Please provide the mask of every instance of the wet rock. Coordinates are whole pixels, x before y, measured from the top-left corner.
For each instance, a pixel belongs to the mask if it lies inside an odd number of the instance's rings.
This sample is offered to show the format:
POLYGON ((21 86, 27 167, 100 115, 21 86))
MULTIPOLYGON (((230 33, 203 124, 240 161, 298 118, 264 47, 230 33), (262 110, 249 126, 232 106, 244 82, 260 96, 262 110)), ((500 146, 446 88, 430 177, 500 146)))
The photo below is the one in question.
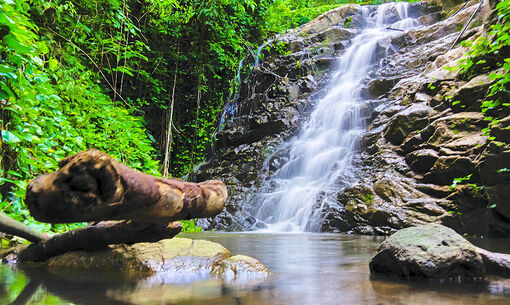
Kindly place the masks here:
POLYGON ((336 43, 345 40, 351 39, 356 33, 356 31, 349 29, 348 29, 341 27, 332 27, 320 33, 315 35, 312 39, 312 41, 316 41, 320 42, 323 41, 327 41, 331 43, 336 43))
POLYGON ((510 255, 506 254, 498 253, 494 253, 481 248, 477 248, 477 250, 482 257, 487 274, 499 275, 498 276, 509 278, 510 276, 510 255))
POLYGON ((438 154, 435 150, 429 149, 424 149, 422 150, 418 150, 406 155, 405 160, 414 171, 419 172, 424 172, 430 170, 438 159, 439 158, 438 154))
POLYGON ((475 167, 475 163, 471 159, 467 157, 455 156, 440 156, 430 170, 424 177, 425 181, 437 184, 448 185, 452 183, 454 178, 464 177, 470 174, 474 171, 475 167))
POLYGON ((510 204, 508 198, 510 198, 510 149, 507 148, 507 145, 502 145, 492 144, 483 154, 480 163, 477 169, 482 182, 485 186, 485 190, 488 196, 490 203, 498 213, 510 221, 510 204), (503 149, 503 151, 499 151, 499 149, 503 149))
POLYGON ((302 26, 298 29, 299 33, 303 36, 324 31, 343 22, 346 17, 358 14, 360 10, 360 5, 349 4, 348 5, 344 5, 337 8, 329 11, 319 16, 312 21, 302 26))
POLYGON ((393 116, 385 132, 384 136, 387 140, 393 144, 398 145, 402 143, 406 138, 410 132, 421 129, 427 125, 429 121, 429 117, 434 111, 433 109, 425 104, 414 104, 393 116))
POLYGON ((77 251, 50 258, 47 263, 50 268, 72 268, 77 270, 118 271, 124 274, 129 278, 145 277, 160 272, 191 271, 196 271, 211 270, 212 266, 229 257, 231 253, 225 248, 219 244, 207 241, 177 238, 162 240, 155 243, 138 243, 131 245, 120 245, 110 246, 108 250, 89 252, 77 251))
POLYGON ((251 257, 243 255, 235 255, 224 260, 215 265, 212 271, 213 274, 224 279, 228 281, 235 280, 245 280, 253 278, 267 277, 269 275, 269 271, 266 266, 262 264, 257 260, 251 257))
POLYGON ((418 146, 424 142, 422 132, 415 131, 415 132, 410 133, 406 139, 403 142, 400 147, 404 153, 408 153, 418 149, 418 146))
POLYGON ((465 2, 461 0, 426 0, 425 2, 431 5, 437 6, 440 7, 445 10, 454 8, 455 7, 465 2))
POLYGON ((131 245, 114 245, 104 250, 91 252, 75 251, 51 258, 47 261, 48 268, 57 272, 61 270, 81 272, 111 272, 118 272, 130 280, 136 280, 144 278, 158 279, 167 275, 173 276, 180 275, 190 276, 195 275, 206 277, 211 274, 220 277, 234 279, 242 277, 258 276, 262 274, 268 275, 268 269, 255 259, 244 255, 231 256, 230 252, 220 244, 203 240, 193 240, 185 238, 174 238, 152 243, 138 243, 131 245))
POLYGON ((314 60, 317 68, 321 70, 325 70, 330 68, 333 67, 336 62, 336 58, 332 57, 322 57, 314 60))
POLYGON ((493 82, 486 73, 475 77, 468 82, 462 85, 458 88, 456 88, 447 93, 448 98, 451 102, 453 109, 457 111, 480 111, 481 100, 485 98, 487 95, 490 84, 493 82))
POLYGON ((408 191, 397 182, 391 179, 385 178, 387 179, 381 179, 374 183, 373 187, 375 192, 379 197, 388 202, 392 202, 399 201, 407 197, 408 191))
POLYGON ((434 13, 422 16, 419 17, 418 20, 419 23, 425 25, 430 25, 434 23, 439 21, 441 18, 441 14, 437 12, 435 13, 434 13))
POLYGON ((416 189, 424 193, 434 197, 437 198, 445 198, 452 192, 450 188, 450 186, 441 186, 434 184, 417 184, 416 189))
POLYGON ((374 80, 369 83, 368 88, 369 94, 373 97, 377 97, 385 94, 388 93, 399 80, 399 78, 379 78, 374 80))
POLYGON ((480 278, 485 276, 486 272, 482 258, 475 247, 452 229, 437 224, 430 224, 403 229, 392 235, 381 244, 376 255, 370 260, 370 269, 372 273, 382 273, 394 276, 406 278, 452 279, 450 280, 480 278))
POLYGON ((491 131, 491 135, 495 137, 495 140, 507 143, 510 143, 510 116, 508 116, 503 119, 502 119, 493 127, 491 131))

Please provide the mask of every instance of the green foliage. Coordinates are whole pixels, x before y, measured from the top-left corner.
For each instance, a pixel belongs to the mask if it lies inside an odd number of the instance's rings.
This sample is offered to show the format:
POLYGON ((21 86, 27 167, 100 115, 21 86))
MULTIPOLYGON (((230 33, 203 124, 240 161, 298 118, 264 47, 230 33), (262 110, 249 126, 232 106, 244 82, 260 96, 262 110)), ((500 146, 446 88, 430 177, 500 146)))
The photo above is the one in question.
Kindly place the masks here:
MULTIPOLYGON (((354 1, 342 0, 194 0, 187 1, 165 0, 99 0, 95 1, 77 0, 5 0, 0 2, 0 177, 0 211, 43 231, 62 232, 85 224, 53 225, 38 223, 31 218, 23 202, 27 185, 33 177, 56 169, 58 160, 68 155, 93 147, 103 150, 129 166, 153 175, 159 175, 159 159, 164 153, 168 121, 173 110, 170 168, 173 176, 183 176, 206 158, 223 104, 232 91, 231 85, 239 62, 271 32, 278 32, 300 25, 337 5, 354 1)), ((197 231, 196 222, 183 222, 185 231, 197 231)), ((288 54, 287 46, 277 44, 274 49, 280 54, 288 54)))
POLYGON ((142 66, 142 72, 132 81, 137 84, 133 90, 125 91, 131 100, 143 99, 148 102, 142 107, 150 122, 149 128, 162 149, 166 138, 166 124, 158 124, 162 120, 168 120, 171 105, 174 77, 176 81, 175 100, 173 123, 173 141, 171 148, 170 168, 174 176, 183 176, 204 160, 216 128, 222 107, 230 93, 232 80, 235 75, 239 61, 258 45, 264 37, 264 15, 269 1, 237 0, 221 0, 205 1, 201 0, 183 1, 166 0, 162 1, 148 0, 136 11, 132 11, 136 25, 146 39, 148 50, 144 53, 148 59, 142 66))
MULTIPOLYGON (((280 33, 299 26, 311 21, 320 15, 343 4, 355 3, 361 5, 376 4, 380 4, 384 2, 383 0, 274 0, 267 10, 265 21, 267 25, 266 28, 271 32, 280 33)), ((344 20, 344 27, 349 28, 352 18, 348 17, 344 20)), ((416 2, 420 0, 411 0, 407 2, 416 2)))
MULTIPOLYGON (((490 87, 488 96, 481 102, 481 110, 489 126, 483 130, 483 131, 490 141, 497 139, 491 133, 492 127, 496 125, 501 119, 510 113, 510 104, 508 100, 510 96, 510 59, 506 57, 510 44, 510 0, 503 0, 497 4, 496 8, 498 13, 498 18, 496 23, 490 26, 491 31, 488 36, 482 36, 473 41, 466 41, 461 44, 470 48, 466 57, 462 59, 458 67, 460 75, 468 79, 485 72, 496 70, 498 71, 489 75, 494 82, 490 87)), ((459 184, 470 179, 471 175, 454 179, 451 189, 453 189, 459 184)), ((481 196, 481 191, 483 187, 475 184, 470 184, 473 190, 475 196, 481 196)), ((453 101, 451 105, 457 105, 461 101, 453 101)), ((507 168, 501 168, 498 173, 504 172, 507 168)), ((494 208, 495 204, 490 204, 488 208, 494 208)))
POLYGON ((362 198, 363 202, 370 204, 373 203, 374 199, 374 195, 370 193, 364 193, 361 196, 361 200, 362 198))
POLYGON ((350 28, 351 26, 352 20, 352 16, 348 16, 350 17, 346 17, 343 24, 344 28, 350 28))
POLYGON ((450 185, 450 190, 454 190, 455 189, 457 185, 464 183, 465 181, 469 181, 471 178, 472 174, 470 174, 464 177, 456 178, 453 181, 452 185, 450 185))
POLYGON ((182 224, 183 229, 181 230, 184 232, 194 233, 201 232, 203 231, 202 227, 198 226, 197 223, 197 219, 192 219, 194 220, 187 221, 183 221, 182 224))
MULTIPOLYGON (((510 0, 505 0, 498 3, 496 7, 498 14, 498 21, 490 27, 491 31, 487 37, 482 36, 474 41, 469 41, 463 42, 464 46, 471 47, 466 56, 461 62, 459 66, 460 74, 467 78, 470 78, 482 72, 493 70, 499 68, 498 71, 489 75, 495 82, 491 85, 489 94, 486 99, 481 103, 482 113, 486 116, 486 120, 489 121, 489 125, 484 131, 486 135, 490 135, 490 132, 493 126, 498 123, 502 116, 506 115, 510 110, 510 103, 507 102, 510 95, 510 59, 506 57, 510 43, 510 0)), ((495 137, 489 137, 492 141, 495 137)))
MULTIPOLYGON (((113 35, 110 40, 97 38, 91 42, 102 40, 103 45, 87 42, 87 48, 80 46, 68 39, 60 39, 52 33, 73 24, 62 37, 71 37, 73 31, 82 44, 90 37, 84 34, 99 35, 97 31, 91 31, 90 26, 100 24, 103 17, 94 19, 87 25, 80 22, 73 3, 63 2, 29 2, 20 0, 15 2, 0 2, 0 23, 2 43, 0 47, 0 102, 2 106, 0 110, 1 137, 0 148, 1 167, 0 172, 0 210, 13 218, 43 231, 62 232, 85 224, 55 225, 38 223, 32 219, 24 205, 23 199, 28 181, 37 175, 57 169, 57 160, 79 151, 94 147, 106 152, 132 167, 158 176, 158 162, 154 160, 157 155, 150 138, 146 133, 143 119, 136 115, 133 107, 127 108, 104 93, 100 85, 100 73, 94 71, 87 65, 95 53, 102 49, 112 52, 118 43, 113 35), (32 19, 43 20, 48 9, 53 14, 52 29, 48 26, 44 32, 32 19), (87 50, 91 55, 84 56, 83 50, 87 50)), ((119 7, 113 6, 112 10, 99 10, 110 18, 111 33, 116 33, 122 25, 114 18, 123 18, 119 7)), ((127 65, 103 70, 112 75, 117 72, 130 73, 134 69, 127 65)), ((133 31, 134 26, 125 26, 126 31, 133 31)), ((124 54, 131 59, 137 56, 124 54)))

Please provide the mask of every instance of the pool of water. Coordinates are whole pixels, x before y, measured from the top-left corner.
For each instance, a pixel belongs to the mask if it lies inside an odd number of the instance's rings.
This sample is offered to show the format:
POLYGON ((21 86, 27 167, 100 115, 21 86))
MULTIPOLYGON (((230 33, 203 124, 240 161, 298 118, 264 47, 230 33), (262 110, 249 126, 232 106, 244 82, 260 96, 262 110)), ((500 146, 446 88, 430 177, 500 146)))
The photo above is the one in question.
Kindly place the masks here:
MULTIPOLYGON (((246 254, 257 258, 271 270, 272 274, 265 280, 236 283, 227 283, 214 279, 209 279, 184 283, 164 284, 141 281, 136 283, 128 282, 117 276, 84 276, 79 273, 63 276, 56 275, 32 266, 14 268, 0 264, 0 304, 199 304, 246 304, 420 304, 510 304, 510 280, 493 277, 484 282, 465 283, 461 284, 399 281, 383 277, 370 277, 368 262, 384 238, 378 237, 326 234, 268 234, 246 233, 213 233, 182 234, 186 237, 209 240, 223 244, 234 254, 246 254)), ((502 242, 482 240, 477 242, 489 249, 507 250, 507 241, 502 242)))

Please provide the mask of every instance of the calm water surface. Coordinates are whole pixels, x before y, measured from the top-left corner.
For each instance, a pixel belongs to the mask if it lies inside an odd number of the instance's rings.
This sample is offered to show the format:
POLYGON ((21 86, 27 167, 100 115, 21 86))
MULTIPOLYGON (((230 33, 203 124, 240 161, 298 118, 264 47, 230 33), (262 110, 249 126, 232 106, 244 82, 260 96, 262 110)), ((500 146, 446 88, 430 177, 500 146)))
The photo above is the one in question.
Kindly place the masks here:
MULTIPOLYGON (((257 258, 273 272, 267 280, 236 283, 224 283, 219 280, 209 279, 177 284, 162 284, 145 281, 130 283, 115 275, 106 276, 74 274, 58 275, 48 273, 38 268, 24 267, 17 270, 0 264, 0 304, 200 304, 231 304, 235 305, 262 304, 510 304, 510 280, 494 277, 485 282, 455 284, 393 281, 387 278, 370 278, 368 262, 384 238, 376 237, 324 234, 267 234, 245 233, 199 233, 183 235, 185 237, 205 239, 221 243, 234 254, 246 254, 257 258)), ((485 241, 483 246, 501 251, 508 250, 508 241, 485 241)))

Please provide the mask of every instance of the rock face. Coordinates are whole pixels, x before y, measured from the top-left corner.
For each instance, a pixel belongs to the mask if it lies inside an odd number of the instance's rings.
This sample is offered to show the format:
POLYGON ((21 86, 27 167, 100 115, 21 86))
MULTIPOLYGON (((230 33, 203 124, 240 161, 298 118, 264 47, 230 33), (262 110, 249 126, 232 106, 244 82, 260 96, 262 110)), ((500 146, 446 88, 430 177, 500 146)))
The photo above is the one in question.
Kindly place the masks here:
POLYGON ((282 144, 296 132, 312 109, 316 100, 322 95, 336 63, 335 57, 358 31, 363 22, 359 5, 345 5, 321 16, 312 22, 278 37, 263 52, 263 61, 240 86, 236 115, 226 121, 223 130, 219 132, 215 156, 191 175, 197 181, 205 180, 209 177, 217 177, 226 183, 229 193, 229 201, 224 212, 217 217, 208 221, 199 221, 203 227, 225 230, 246 230, 251 228, 254 220, 246 203, 249 195, 255 192, 261 185, 263 180, 285 163, 285 150, 280 150, 282 144), (351 18, 351 28, 341 26, 346 18, 351 18))
POLYGON ((369 265, 371 273, 380 273, 403 278, 418 278, 455 280, 472 279, 480 279, 489 274, 510 277, 510 255, 506 254, 495 253, 476 247, 453 230, 444 226, 435 224, 428 224, 400 230, 386 239, 380 246, 377 253, 371 260, 369 265))
MULTIPOLYGON (((488 70, 468 78, 453 68, 468 50, 459 45, 448 51, 463 25, 477 7, 477 1, 471 1, 454 16, 441 20, 445 16, 461 7, 460 1, 434 1, 446 11, 420 3, 410 4, 409 14, 421 17, 422 26, 406 32, 397 33, 388 40, 381 42, 374 68, 364 81, 366 98, 370 100, 371 109, 366 109, 367 125, 355 163, 356 171, 351 173, 356 183, 338 186, 338 204, 328 206, 317 212, 323 218, 320 231, 386 235, 406 227, 428 223, 441 223, 463 233, 482 235, 510 235, 510 170, 510 141, 508 129, 510 119, 501 120, 493 129, 492 139, 482 132, 488 126, 480 107, 492 81, 488 75, 498 67, 488 66, 488 70)), ((238 113, 219 134, 220 141, 216 156, 195 172, 195 180, 220 179, 226 182, 230 195, 224 212, 213 219, 201 222, 204 227, 222 230, 248 230, 257 228, 257 220, 252 216, 251 195, 259 191, 265 179, 288 162, 286 141, 294 135, 325 91, 327 82, 335 66, 334 57, 340 54, 363 25, 361 6, 347 5, 322 15, 312 22, 277 38, 269 51, 265 51, 262 64, 241 86, 238 113), (344 19, 352 19, 350 29, 343 28, 344 19)), ((487 34, 487 25, 493 18, 491 3, 486 0, 461 39, 473 38, 487 34)), ((377 8, 366 6, 372 11, 377 8)))
POLYGON ((115 245, 106 250, 90 252, 76 251, 51 258, 46 262, 50 270, 58 272, 60 270, 84 272, 110 272, 120 273, 128 279, 135 280, 146 278, 150 281, 158 280, 167 276, 191 276, 198 275, 206 278, 210 275, 230 279, 257 277, 267 277, 269 273, 268 269, 254 258, 242 255, 231 256, 230 252, 220 244, 203 240, 195 240, 184 238, 164 239, 155 243, 138 243, 131 245, 115 245))
POLYGON ((443 279, 470 278, 477 278, 484 277, 486 273, 482 258, 475 247, 452 229, 438 225, 429 224, 400 230, 386 239, 379 248, 377 253, 370 262, 370 269, 372 273, 381 273, 404 277, 443 279))

